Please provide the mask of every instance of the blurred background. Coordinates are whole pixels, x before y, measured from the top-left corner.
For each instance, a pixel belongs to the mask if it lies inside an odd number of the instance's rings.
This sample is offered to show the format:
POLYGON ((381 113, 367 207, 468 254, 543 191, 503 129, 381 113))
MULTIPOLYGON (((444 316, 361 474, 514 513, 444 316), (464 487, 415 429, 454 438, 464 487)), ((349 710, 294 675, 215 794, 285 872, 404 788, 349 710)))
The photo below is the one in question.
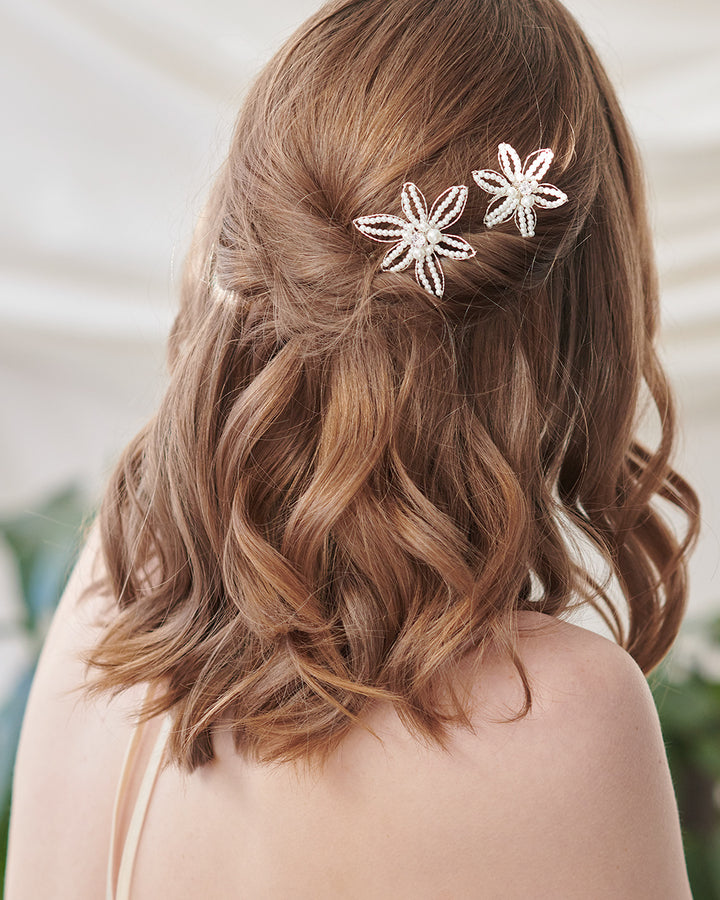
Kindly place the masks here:
MULTIPOLYGON (((154 410, 164 386, 164 341, 173 315, 182 259, 212 176, 224 154, 232 124, 249 79, 295 27, 321 4, 312 0, 154 0, 6 0, 0 8, 0 210, 0 764, 0 792, 7 801, 16 738, 36 653, 77 548, 77 526, 93 509, 117 453, 154 410)), ((692 481, 703 501, 703 533, 691 565, 692 593, 687 620, 675 649, 652 683, 661 717, 680 803, 695 898, 720 897, 720 466, 720 50, 720 6, 709 0, 571 0, 567 4, 581 21, 614 79, 646 160, 664 303, 662 351, 679 397, 683 436, 676 465, 692 481)))

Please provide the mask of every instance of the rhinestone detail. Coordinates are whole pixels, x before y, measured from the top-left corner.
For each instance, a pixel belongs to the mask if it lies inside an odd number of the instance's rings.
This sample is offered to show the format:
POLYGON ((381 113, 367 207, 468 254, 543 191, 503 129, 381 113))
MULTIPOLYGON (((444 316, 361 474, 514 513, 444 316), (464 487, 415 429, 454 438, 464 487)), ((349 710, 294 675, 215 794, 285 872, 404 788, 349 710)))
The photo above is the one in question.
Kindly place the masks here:
POLYGON ((367 237, 380 242, 395 243, 382 260, 381 266, 383 270, 395 273, 405 270, 414 262, 417 282, 430 294, 442 299, 444 291, 444 276, 439 256, 462 260, 475 257, 476 250, 460 236, 444 234, 444 229, 452 225, 461 217, 467 201, 468 189, 465 185, 454 185, 438 197, 428 214, 425 197, 413 182, 405 182, 401 194, 401 204, 405 219, 391 215, 373 215, 356 218, 353 222, 354 226, 367 237))
POLYGON ((484 219, 486 227, 491 228, 513 217, 522 237, 534 237, 537 218, 534 207, 553 208, 564 204, 569 199, 565 193, 553 185, 539 182, 547 171, 554 157, 553 151, 548 148, 538 150, 528 156, 523 165, 513 146, 502 142, 497 149, 501 173, 494 170, 480 170, 472 172, 473 178, 480 188, 494 196, 487 209, 484 219))

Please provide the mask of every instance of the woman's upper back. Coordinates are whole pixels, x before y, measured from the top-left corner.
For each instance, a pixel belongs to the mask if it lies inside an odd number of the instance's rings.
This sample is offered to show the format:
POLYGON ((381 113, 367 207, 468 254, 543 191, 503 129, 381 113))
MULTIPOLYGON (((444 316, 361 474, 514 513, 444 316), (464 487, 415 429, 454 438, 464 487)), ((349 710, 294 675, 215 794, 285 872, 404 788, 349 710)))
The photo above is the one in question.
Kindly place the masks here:
MULTIPOLYGON (((514 666, 489 654, 479 683, 468 685, 475 702, 475 733, 456 731, 446 752, 422 745, 406 731, 391 708, 378 707, 367 719, 383 743, 360 729, 353 731, 321 774, 308 775, 293 767, 252 765, 235 753, 229 733, 216 735, 216 760, 187 776, 171 766, 160 772, 139 844, 131 890, 131 898, 320 897, 581 897, 689 898, 675 802, 656 713, 641 671, 623 650, 584 629, 532 613, 521 614, 520 651, 534 685, 534 711, 517 723, 501 722, 523 699, 514 666)), ((140 706, 142 694, 136 690, 103 705, 67 693, 82 684, 83 670, 75 655, 93 639, 88 622, 93 606, 76 604, 94 548, 92 540, 68 588, 46 646, 30 701, 17 765, 8 875, 8 900, 45 897, 97 898, 104 894, 113 800, 125 750, 134 730, 127 717, 140 706)), ((119 835, 122 840, 143 764, 131 778, 119 835)), ((152 722, 141 742, 149 749, 157 723, 152 722)))

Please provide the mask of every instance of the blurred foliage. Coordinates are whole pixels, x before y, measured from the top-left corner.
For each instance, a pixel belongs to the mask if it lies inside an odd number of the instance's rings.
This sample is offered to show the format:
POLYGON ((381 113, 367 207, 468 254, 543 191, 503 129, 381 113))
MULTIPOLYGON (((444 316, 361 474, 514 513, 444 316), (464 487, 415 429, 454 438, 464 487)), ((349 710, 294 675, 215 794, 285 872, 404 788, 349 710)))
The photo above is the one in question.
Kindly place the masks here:
MULTIPOLYGON (((0 891, 4 883, 13 765, 24 712, 38 657, 53 614, 78 554, 82 537, 81 527, 86 518, 89 504, 84 494, 77 487, 70 487, 50 498, 40 509, 0 520, 0 536, 15 563, 22 601, 18 616, 2 622, 0 638, 5 646, 11 641, 20 642, 26 649, 24 666, 7 692, 3 692, 4 700, 0 709, 0 849, 0 891)), ((4 607, 8 607, 7 598, 3 598, 4 607)))
MULTIPOLYGON (((680 674, 672 672, 672 663, 663 664, 650 680, 661 723, 680 814, 685 852, 694 900, 720 900, 720 682, 704 670, 699 659, 680 674)), ((707 624, 704 630, 709 652, 720 653, 720 617, 707 624)))
MULTIPOLYGON (((654 672, 650 680, 661 723, 679 806, 686 856, 694 900, 720 900, 720 681, 703 671, 700 664, 687 666, 680 673, 669 659, 654 672)), ((20 619, 3 627, 2 640, 22 638, 29 647, 27 664, 8 693, 0 713, 0 846, 6 846, 8 827, 13 763, 23 714, 39 652, 52 615, 77 556, 89 505, 80 490, 72 487, 55 496, 38 511, 0 521, 0 539, 4 540, 15 561, 22 594, 22 611, 20 619)), ((702 628, 710 650, 720 654, 720 617, 702 628)), ((4 881, 5 852, 0 855, 0 889, 4 881)))

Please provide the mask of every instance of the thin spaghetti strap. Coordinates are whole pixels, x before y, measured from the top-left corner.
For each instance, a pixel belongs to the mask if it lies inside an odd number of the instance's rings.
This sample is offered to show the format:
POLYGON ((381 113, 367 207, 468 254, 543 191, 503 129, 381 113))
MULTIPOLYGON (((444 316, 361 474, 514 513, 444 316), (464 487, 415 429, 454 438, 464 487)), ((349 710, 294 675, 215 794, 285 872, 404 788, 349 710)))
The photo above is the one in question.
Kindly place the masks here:
POLYGON ((153 747, 138 791, 130 820, 128 825, 117 874, 117 883, 115 887, 114 880, 115 866, 117 854, 117 825, 122 797, 126 794, 134 763, 138 755, 141 739, 146 723, 137 727, 127 748, 116 793, 113 814, 110 847, 107 870, 106 891, 106 900, 127 900, 139 840, 153 788, 162 763, 165 748, 172 724, 172 718, 165 714, 153 747))
POLYGON ((113 900, 115 894, 114 885, 114 878, 116 865, 118 820, 121 801, 126 794, 131 771, 136 758, 143 728, 140 724, 134 728, 131 741, 127 745, 116 790, 112 818, 110 844, 107 867, 106 890, 106 900, 113 900))

